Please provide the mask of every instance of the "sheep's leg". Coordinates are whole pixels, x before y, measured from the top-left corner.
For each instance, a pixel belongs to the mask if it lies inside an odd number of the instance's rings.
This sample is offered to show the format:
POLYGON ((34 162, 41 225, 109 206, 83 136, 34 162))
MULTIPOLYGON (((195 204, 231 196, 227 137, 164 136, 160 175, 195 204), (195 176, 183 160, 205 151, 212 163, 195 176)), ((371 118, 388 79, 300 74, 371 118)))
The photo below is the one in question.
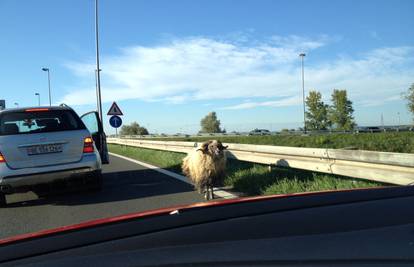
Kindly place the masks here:
POLYGON ((214 197, 213 186, 210 186, 210 200, 213 199, 214 199, 214 197))
POLYGON ((210 187, 206 186, 204 188, 204 198, 207 200, 209 200, 209 188, 210 187))
POLYGON ((212 186, 208 185, 207 187, 206 185, 205 198, 207 200, 209 200, 214 199, 213 188, 212 186))
POLYGON ((199 186, 198 185, 197 190, 199 194, 203 194, 205 192, 204 189, 205 191, 204 187, 199 186))

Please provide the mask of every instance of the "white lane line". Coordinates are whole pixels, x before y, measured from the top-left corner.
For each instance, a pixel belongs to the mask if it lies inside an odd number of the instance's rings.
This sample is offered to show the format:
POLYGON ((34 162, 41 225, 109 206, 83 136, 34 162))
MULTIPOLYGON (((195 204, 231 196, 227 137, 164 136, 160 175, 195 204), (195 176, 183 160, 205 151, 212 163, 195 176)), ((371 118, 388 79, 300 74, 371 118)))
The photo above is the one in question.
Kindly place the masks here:
MULTIPOLYGON (((181 181, 192 185, 192 183, 185 176, 166 170, 156 166, 127 157, 117 154, 110 152, 109 153, 110 155, 118 157, 129 161, 143 166, 145 167, 169 176, 179 180, 181 181)), ((222 190, 217 188, 214 188, 214 194, 218 196, 219 197, 226 199, 237 198, 238 196, 227 191, 222 190)))

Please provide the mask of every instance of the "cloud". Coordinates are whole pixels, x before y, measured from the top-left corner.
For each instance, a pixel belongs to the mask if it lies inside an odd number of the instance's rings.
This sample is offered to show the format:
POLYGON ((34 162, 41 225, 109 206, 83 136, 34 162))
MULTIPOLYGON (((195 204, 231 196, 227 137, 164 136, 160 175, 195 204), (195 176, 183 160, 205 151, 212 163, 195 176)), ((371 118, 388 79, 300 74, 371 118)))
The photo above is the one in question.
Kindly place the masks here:
POLYGON ((380 106, 387 103, 397 101, 402 99, 401 93, 397 95, 392 96, 382 99, 374 99, 376 98, 369 99, 365 99, 360 101, 361 106, 372 107, 380 106))
POLYGON ((328 43, 336 42, 341 40, 341 37, 337 36, 331 37, 324 35, 319 36, 317 39, 313 39, 301 36, 293 35, 287 36, 275 36, 271 37, 271 39, 275 45, 284 47, 288 47, 293 48, 298 51, 306 51, 311 50, 325 46, 328 43))
POLYGON ((257 107, 281 107, 286 106, 297 105, 302 103, 302 98, 296 96, 294 97, 290 97, 279 100, 274 101, 256 102, 247 102, 232 106, 224 107, 220 109, 228 110, 247 109, 249 109, 257 107))
MULTIPOLYGON (((313 38, 293 36, 274 36, 265 41, 240 42, 240 38, 236 42, 199 37, 176 39, 164 44, 150 47, 134 46, 121 49, 118 54, 102 56, 101 61, 102 97, 104 102, 134 99, 179 104, 195 101, 207 101, 229 99, 250 99, 238 105, 223 107, 223 109, 241 109, 259 107, 276 107, 300 104, 302 95, 299 53, 304 52, 308 53, 305 59, 305 90, 317 89, 328 99, 333 88, 345 88, 355 104, 365 105, 380 104, 397 95, 411 83, 414 72, 413 64, 414 47, 387 47, 375 49, 358 56, 338 57, 319 62, 313 57, 311 66, 307 66, 307 62, 312 56, 312 51, 318 49, 322 50, 340 39, 323 36, 313 38), (270 99, 262 102, 255 101, 255 97, 270 99), (373 103, 367 103, 367 98, 373 103)), ((92 81, 91 88, 78 89, 76 83, 60 101, 72 105, 95 104, 94 71, 96 65, 92 62, 68 62, 64 65, 82 80, 92 81)))

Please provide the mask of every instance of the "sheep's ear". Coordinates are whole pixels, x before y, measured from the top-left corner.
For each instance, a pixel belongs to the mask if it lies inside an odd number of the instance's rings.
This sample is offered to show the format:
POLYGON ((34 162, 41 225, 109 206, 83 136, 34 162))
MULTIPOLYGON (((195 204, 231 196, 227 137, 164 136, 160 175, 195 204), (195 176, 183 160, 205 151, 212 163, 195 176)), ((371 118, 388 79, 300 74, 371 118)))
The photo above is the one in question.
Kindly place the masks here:
POLYGON ((208 145, 212 142, 210 141, 206 142, 204 142, 201 146, 201 147, 196 150, 199 150, 203 152, 207 152, 208 150, 208 145))
POLYGON ((228 146, 223 146, 221 142, 220 141, 218 147, 220 150, 224 150, 228 148, 228 146))

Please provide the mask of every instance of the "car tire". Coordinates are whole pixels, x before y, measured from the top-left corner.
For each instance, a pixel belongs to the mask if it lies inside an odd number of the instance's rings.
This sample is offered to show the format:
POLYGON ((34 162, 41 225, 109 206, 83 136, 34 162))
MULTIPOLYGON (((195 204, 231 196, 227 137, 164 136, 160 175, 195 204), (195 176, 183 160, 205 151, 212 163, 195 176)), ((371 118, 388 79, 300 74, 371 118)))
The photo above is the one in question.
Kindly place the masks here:
POLYGON ((0 192, 0 207, 5 207, 7 204, 6 198, 5 194, 0 192))

